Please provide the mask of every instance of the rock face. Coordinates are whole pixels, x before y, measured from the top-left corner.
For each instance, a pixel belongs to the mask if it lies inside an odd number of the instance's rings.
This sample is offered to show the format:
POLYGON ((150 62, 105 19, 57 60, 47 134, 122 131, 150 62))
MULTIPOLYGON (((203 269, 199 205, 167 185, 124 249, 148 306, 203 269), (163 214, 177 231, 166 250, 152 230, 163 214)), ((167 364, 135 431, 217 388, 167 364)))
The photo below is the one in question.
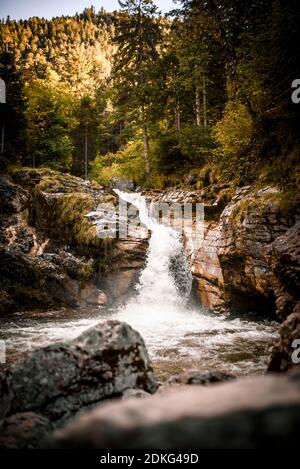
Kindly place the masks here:
POLYGON ((255 311, 271 316, 277 316, 283 319, 292 311, 298 301, 297 292, 298 287, 295 283, 295 269, 299 269, 300 259, 295 247, 297 237, 296 232, 297 212, 287 214, 280 193, 276 188, 268 188, 254 193, 250 186, 238 190, 232 199, 221 213, 218 220, 210 220, 206 215, 205 228, 205 236, 201 247, 194 255, 192 259, 192 269, 197 281, 200 300, 206 306, 212 309, 230 308, 240 312, 247 311, 255 311), (275 249, 280 250, 283 242, 285 246, 285 251, 283 255, 274 255, 275 249), (287 275, 283 274, 284 269, 289 269, 292 280, 288 280, 287 275))
MULTIPOLYGON (((84 333, 78 338, 67 344, 62 343, 35 350, 21 362, 14 365, 1 376, 0 385, 0 398, 1 402, 0 415, 2 419, 12 415, 33 412, 46 418, 56 426, 61 425, 77 413, 87 409, 106 399, 121 396, 125 390, 136 388, 152 393, 156 390, 157 384, 153 376, 144 342, 140 335, 129 326, 117 321, 107 321, 100 324, 84 333)), ((18 420, 8 420, 2 425, 14 428, 18 420)))
POLYGON ((287 377, 270 376, 247 378, 223 384, 217 384, 212 387, 194 386, 151 397, 145 402, 139 399, 131 399, 116 403, 110 403, 95 409, 75 420, 63 429, 55 433, 51 441, 51 447, 60 448, 97 448, 114 449, 118 448, 135 449, 143 448, 164 449, 188 448, 192 449, 237 448, 257 448, 274 447, 277 443, 281 447, 297 447, 300 428, 300 374, 287 377))
POLYGON ((110 184, 113 188, 118 189, 122 191, 133 191, 135 190, 135 186, 134 182, 125 178, 117 177, 115 177, 110 180, 110 184))
POLYGON ((0 297, 0 314, 35 308, 39 309, 61 306, 77 307, 102 306, 127 293, 135 281, 137 274, 144 262, 148 243, 136 240, 126 247, 113 238, 101 239, 93 222, 85 216, 100 204, 110 203, 114 208, 117 204, 117 196, 109 189, 105 189, 96 183, 85 181, 79 178, 45 169, 22 169, 0 179, 0 201, 1 205, 0 222, 0 276, 1 280, 0 297), (107 276, 108 282, 104 283, 107 276))
MULTIPOLYGON (((286 234, 295 224, 297 213, 291 214, 285 212, 280 192, 273 188, 269 188, 253 194, 252 192, 240 191, 222 213, 220 219, 220 233, 218 255, 224 278, 224 295, 226 303, 238 310, 251 310, 273 314, 275 313, 281 318, 285 318, 294 307, 297 301, 296 288, 293 292, 285 278, 279 276, 277 271, 272 264, 272 258, 275 246, 279 243, 280 237, 286 234)), ((294 249, 294 243, 287 243, 286 249, 293 257, 294 249)), ((276 259, 281 264, 280 258, 276 259)), ((298 267, 300 260, 298 255, 298 267)))

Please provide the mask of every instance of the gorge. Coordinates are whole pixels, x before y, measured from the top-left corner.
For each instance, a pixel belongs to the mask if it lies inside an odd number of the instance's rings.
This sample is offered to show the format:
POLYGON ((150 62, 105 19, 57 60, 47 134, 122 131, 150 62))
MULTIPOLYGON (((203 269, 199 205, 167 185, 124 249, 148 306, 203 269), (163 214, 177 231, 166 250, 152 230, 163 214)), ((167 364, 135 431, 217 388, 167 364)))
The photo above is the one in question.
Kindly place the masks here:
MULTIPOLYGON (((125 240, 116 240, 114 249, 118 249, 119 266, 114 272, 100 273, 84 283, 81 277, 81 285, 72 271, 57 278, 57 266, 63 254, 65 261, 76 263, 72 251, 62 254, 60 248, 51 246, 56 239, 47 242, 45 251, 36 256, 31 255, 28 260, 46 263, 48 272, 52 269, 55 274, 55 280, 51 277, 46 286, 47 292, 51 291, 51 284, 54 283, 55 301, 63 303, 67 310, 52 309, 44 314, 27 312, 17 314, 13 324, 11 316, 3 320, 1 338, 5 338, 9 356, 19 351, 61 340, 74 338, 87 328, 94 325, 102 318, 113 318, 127 322, 142 334, 160 375, 165 378, 174 372, 192 368, 200 368, 205 371, 217 370, 234 374, 245 374, 263 372, 267 366, 269 349, 277 336, 278 327, 273 310, 268 309, 266 300, 266 310, 261 312, 262 321, 240 314, 235 304, 231 308, 232 315, 227 317, 221 307, 225 305, 223 291, 217 297, 215 290, 222 288, 220 277, 222 271, 220 266, 216 265, 217 253, 208 245, 212 235, 210 230, 201 247, 197 252, 188 253, 188 246, 185 254, 180 235, 171 228, 163 226, 149 217, 146 199, 138 194, 116 191, 118 195, 139 208, 140 219, 152 232, 148 249, 146 240, 138 237, 125 240), (124 259, 123 253, 130 248, 132 258, 124 259), (77 304, 79 311, 68 309, 77 304), (194 300, 191 301, 192 282, 194 300), (131 298, 125 299, 131 289, 131 298), (82 302, 83 297, 92 303, 82 302), (122 303, 118 306, 114 303, 118 300, 122 303), (195 274, 193 282, 191 271, 195 274), (142 254, 140 245, 144 245, 142 254)), ((37 227, 44 222, 44 204, 59 197, 68 198, 68 194, 50 193, 47 188, 39 194, 35 207, 41 219, 35 219, 37 227), (37 205, 42 199, 42 207, 37 205)), ((22 177, 33 177, 38 171, 23 171, 22 177)), ((92 224, 97 225, 97 212, 92 211, 92 224)), ((257 309, 253 308, 252 313, 261 311, 261 305, 257 300, 257 309)), ((77 269, 87 262, 79 258, 77 269)), ((17 248, 9 239, 8 249, 17 248)), ((16 231, 25 229, 17 225, 16 231)), ((218 242, 218 236, 214 236, 213 241, 218 242)), ((62 190, 66 191, 67 179, 62 190)), ((11 225, 5 233, 11 233, 11 225)), ((258 299, 264 294, 257 292, 258 299)), ((162 197, 171 200, 170 195, 162 197)), ((43 176, 37 187, 43 182, 43 176)))
MULTIPOLYGON (((52 347, 59 353, 59 343, 76 344, 78 336, 111 324, 126 323, 143 336, 156 378, 162 387, 177 383, 202 383, 227 380, 240 376, 263 374, 268 370, 283 371, 295 367, 291 358, 293 341, 299 335, 299 314, 297 308, 299 256, 297 212, 286 212, 279 189, 268 187, 254 193, 250 187, 239 188, 229 200, 207 199, 196 190, 170 189, 160 193, 137 193, 114 190, 46 169, 21 169, 1 179, 2 217, 1 256, 1 273, 3 280, 1 288, 1 338, 6 344, 7 364, 3 366, 2 387, 18 373, 26 373, 34 379, 32 360, 44 360, 42 351, 52 347), (154 200, 204 203, 205 217, 204 237, 200 248, 194 252, 185 232, 183 237, 171 227, 162 225, 150 216, 149 208, 154 200), (103 214, 96 206, 104 207, 107 216, 107 207, 118 208, 118 196, 138 208, 140 222, 152 232, 149 240, 142 236, 119 239, 99 238, 96 227, 103 214), (57 232, 57 222, 62 228, 57 232)), ((109 392, 115 397, 136 385, 126 383, 109 392)), ((7 408, 1 416, 13 420, 15 412, 7 408)), ((71 418, 61 417, 54 427, 60 427, 71 418)), ((18 412, 28 409, 20 404, 18 412)))

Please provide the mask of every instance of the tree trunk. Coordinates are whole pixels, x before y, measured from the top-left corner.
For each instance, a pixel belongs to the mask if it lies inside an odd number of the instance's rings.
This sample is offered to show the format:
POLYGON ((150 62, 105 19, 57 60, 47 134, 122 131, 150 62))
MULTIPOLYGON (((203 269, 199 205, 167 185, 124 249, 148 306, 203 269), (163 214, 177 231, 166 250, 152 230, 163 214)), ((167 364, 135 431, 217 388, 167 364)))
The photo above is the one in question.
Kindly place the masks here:
POLYGON ((197 64, 195 64, 195 78, 196 90, 195 95, 196 115, 196 123, 197 127, 201 127, 201 102, 199 86, 199 68, 197 64))
POLYGON ((180 110, 180 107, 178 102, 177 101, 175 112, 175 120, 176 128, 177 132, 179 132, 181 128, 180 110))
POLYGON ((204 128, 208 127, 207 126, 207 104, 206 87, 206 81, 205 74, 203 74, 203 110, 204 124, 204 128))
POLYGON ((147 126, 148 125, 144 124, 143 128, 143 132, 144 150, 144 158, 145 164, 146 174, 149 174, 150 172, 149 150, 149 140, 148 135, 147 126))
POLYGON ((84 170, 85 176, 85 180, 89 179, 88 178, 88 135, 87 116, 87 111, 85 114, 85 143, 84 148, 85 146, 84 159, 84 164, 85 172, 84 170))
POLYGON ((197 127, 201 127, 201 108, 200 99, 200 95, 199 90, 197 85, 196 92, 196 98, 195 96, 196 104, 196 123, 197 127))

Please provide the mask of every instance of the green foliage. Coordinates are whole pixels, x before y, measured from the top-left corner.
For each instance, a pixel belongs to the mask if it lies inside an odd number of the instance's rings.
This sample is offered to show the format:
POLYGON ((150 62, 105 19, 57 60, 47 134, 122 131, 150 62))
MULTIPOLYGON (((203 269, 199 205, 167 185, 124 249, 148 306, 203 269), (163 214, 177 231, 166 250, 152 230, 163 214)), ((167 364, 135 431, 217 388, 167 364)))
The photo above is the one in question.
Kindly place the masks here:
POLYGON ((250 115, 246 107, 239 102, 234 103, 232 102, 227 105, 223 118, 214 126, 214 134, 218 143, 219 143, 223 152, 230 154, 240 155, 249 147, 254 133, 253 123, 250 115))
POLYGON ((143 144, 140 138, 133 141, 128 142, 125 147, 114 154, 108 154, 104 156, 97 156, 92 165, 91 175, 98 183, 106 184, 112 177, 124 177, 132 180, 139 184, 143 184, 146 178, 146 174, 143 156, 143 144))
POLYGON ((58 17, 51 20, 36 18, 17 22, 9 20, 0 22, 1 75, 7 82, 9 105, 5 157, 11 164, 42 165, 83 175, 87 155, 89 174, 103 184, 114 176, 124 176, 146 186, 163 187, 172 184, 182 184, 186 174, 198 175, 198 188, 217 183, 246 184, 256 180, 295 184, 299 149, 299 107, 291 102, 291 81, 299 75, 300 10, 296 1, 283 2, 276 0, 217 0, 182 0, 172 19, 160 17, 152 0, 121 0, 121 12, 110 14, 90 8, 72 17, 58 17))
POLYGON ((189 124, 182 127, 181 131, 179 135, 179 142, 180 148, 184 157, 191 166, 199 167, 206 163, 208 157, 211 153, 215 146, 215 141, 211 133, 211 129, 207 128, 199 127, 189 124))
POLYGON ((100 247, 102 240, 96 236, 96 228, 85 216, 87 213, 95 208, 95 201, 91 195, 78 192, 68 194, 64 195, 63 194, 57 204, 56 212, 60 225, 64 227, 66 236, 71 242, 81 245, 100 247))
POLYGON ((154 147, 155 157, 155 168, 158 174, 163 174, 175 172, 177 170, 183 165, 184 157, 180 147, 180 144, 178 136, 175 132, 173 133, 169 132, 160 135, 160 136, 155 143, 154 147))
POLYGON ((16 66, 15 59, 15 53, 3 51, 0 54, 0 77, 6 82, 6 89, 7 105, 0 104, 0 124, 4 123, 5 129, 5 139, 4 154, 0 161, 0 168, 8 164, 17 164, 24 161, 24 150, 26 146, 25 141, 25 119, 24 115, 25 103, 25 99, 23 91, 22 75, 16 66))

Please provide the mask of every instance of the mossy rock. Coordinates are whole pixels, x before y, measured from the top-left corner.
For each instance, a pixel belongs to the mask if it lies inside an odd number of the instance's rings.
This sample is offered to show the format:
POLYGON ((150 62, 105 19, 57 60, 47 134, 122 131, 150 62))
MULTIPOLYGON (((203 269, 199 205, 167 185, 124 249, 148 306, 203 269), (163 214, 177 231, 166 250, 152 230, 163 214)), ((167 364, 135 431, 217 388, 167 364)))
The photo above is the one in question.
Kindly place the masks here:
POLYGON ((91 195, 79 192, 76 192, 60 196, 56 201, 55 208, 55 217, 67 241, 80 245, 84 245, 90 247, 99 248, 103 246, 103 241, 97 235, 96 226, 91 223, 86 217, 86 215, 95 208, 95 200, 91 195))

